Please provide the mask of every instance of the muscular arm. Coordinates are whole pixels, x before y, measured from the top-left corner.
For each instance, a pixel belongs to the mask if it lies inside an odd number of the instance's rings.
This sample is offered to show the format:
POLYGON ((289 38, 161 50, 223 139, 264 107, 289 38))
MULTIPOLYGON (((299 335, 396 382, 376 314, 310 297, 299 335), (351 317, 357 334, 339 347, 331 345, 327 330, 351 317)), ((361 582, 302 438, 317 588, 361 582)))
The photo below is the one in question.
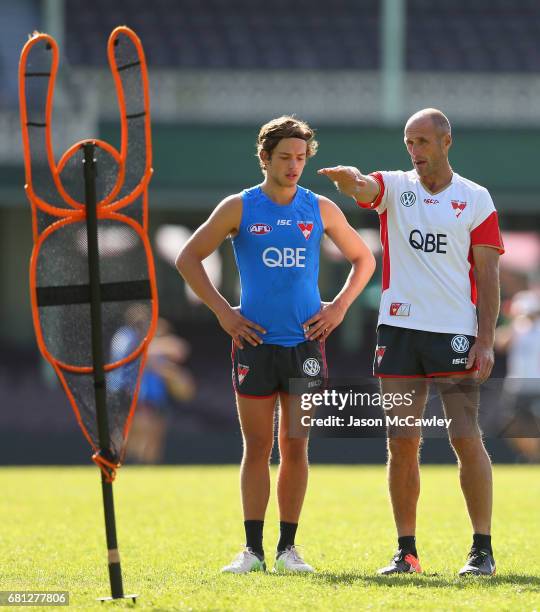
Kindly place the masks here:
POLYGON ((490 376, 494 361, 494 354, 493 349, 495 337, 495 328, 499 312, 500 302, 499 267, 499 253, 497 249, 485 246, 473 246, 473 254, 476 270, 478 297, 477 303, 478 311, 478 335, 476 341, 469 354, 468 369, 476 362, 478 369, 477 376, 480 382, 484 382, 490 376))
POLYGON ((349 224, 342 212, 334 202, 321 196, 319 200, 321 215, 326 233, 332 240, 344 256, 351 264, 351 270, 341 290, 331 303, 304 324, 310 326, 308 339, 316 339, 322 336, 328 336, 342 321, 349 307, 364 288, 372 276, 375 269, 375 259, 369 248, 363 240, 349 224))
POLYGON ((373 177, 362 174, 357 168, 350 166, 338 166, 318 170, 318 174, 323 175, 330 179, 342 193, 354 198, 358 202, 372 202, 377 198, 380 188, 378 183, 373 177))
POLYGON ((237 310, 232 308, 211 282, 202 264, 203 260, 216 250, 227 236, 236 232, 240 223, 242 211, 242 201, 240 196, 231 196, 220 203, 206 222, 198 228, 180 252, 176 260, 177 269, 196 294, 215 314, 224 330, 231 335, 237 344, 243 349, 242 337, 255 346, 263 342, 254 330, 265 333, 261 327, 241 316, 237 310))

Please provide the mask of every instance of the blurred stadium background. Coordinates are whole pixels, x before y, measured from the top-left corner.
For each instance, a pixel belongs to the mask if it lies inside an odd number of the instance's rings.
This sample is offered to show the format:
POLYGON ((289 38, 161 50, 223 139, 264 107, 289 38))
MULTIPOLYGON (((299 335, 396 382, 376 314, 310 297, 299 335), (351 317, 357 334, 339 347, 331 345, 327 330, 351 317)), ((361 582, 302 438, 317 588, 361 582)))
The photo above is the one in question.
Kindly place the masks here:
MULTIPOLYGON (((357 210, 314 173, 318 167, 340 163, 355 164, 364 170, 409 168, 409 161, 402 140, 402 124, 412 112, 431 105, 442 109, 453 123, 454 143, 450 161, 457 172, 488 187, 500 214, 507 254, 501 259, 503 324, 511 299, 518 291, 538 287, 540 278, 540 47, 540 4, 535 0, 300 0, 116 0, 113 4, 107 0, 1 0, 0 5, 0 245, 0 464, 88 462, 89 453, 65 397, 36 348, 30 310, 27 274, 32 243, 30 207, 25 197, 17 92, 17 60, 28 33, 36 29, 51 33, 59 42, 61 62, 55 97, 54 133, 56 157, 78 139, 97 136, 116 145, 119 141, 118 109, 106 58, 106 41, 113 28, 124 23, 138 32, 146 52, 150 75, 155 173, 150 188, 150 224, 157 269, 161 316, 169 322, 175 335, 185 339, 172 358, 185 376, 174 389, 161 424, 166 428, 165 462, 234 462, 242 455, 230 379, 229 342, 209 311, 188 294, 172 263, 183 241, 223 197, 261 180, 253 144, 260 124, 283 113, 294 113, 316 126, 321 150, 302 176, 302 184, 343 204, 352 223, 378 251, 378 215, 357 210)), ((381 269, 328 343, 329 365, 333 376, 368 376, 371 369, 381 269)), ((311 460, 334 462, 383 462, 384 440, 313 440, 311 460)), ((238 280, 230 244, 225 244, 210 263, 215 280, 229 301, 238 302, 238 280)), ((332 298, 347 270, 327 244, 321 267, 320 285, 323 298, 332 298)), ((494 460, 511 462, 523 459, 505 440, 488 440, 494 460)), ((441 462, 453 460, 446 441, 433 440, 424 448, 424 459, 441 462)), ((505 354, 498 354, 494 376, 505 377, 505 354)))

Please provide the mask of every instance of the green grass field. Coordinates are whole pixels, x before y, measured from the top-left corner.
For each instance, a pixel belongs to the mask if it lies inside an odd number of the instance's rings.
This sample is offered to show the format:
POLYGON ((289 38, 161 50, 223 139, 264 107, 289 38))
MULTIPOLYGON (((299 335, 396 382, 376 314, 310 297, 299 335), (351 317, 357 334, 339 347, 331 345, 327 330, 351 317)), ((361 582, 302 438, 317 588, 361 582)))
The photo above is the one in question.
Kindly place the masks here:
MULTIPOLYGON (((424 466, 417 538, 424 575, 379 578, 375 569, 389 561, 396 543, 386 488, 384 467, 314 466, 297 541, 305 545, 304 556, 318 571, 315 575, 285 576, 270 573, 241 576, 221 575, 218 570, 240 550, 243 538, 238 489, 237 467, 196 467, 121 468, 115 486, 115 500, 125 591, 140 594, 135 608, 162 610, 386 610, 409 609, 434 610, 540 610, 540 468, 536 466, 495 466, 494 548, 499 570, 497 577, 459 579, 456 574, 469 548, 471 532, 454 467, 424 466)), ((134 606, 129 600, 100 605, 94 598, 109 594, 99 470, 92 468, 3 468, 0 472, 0 499, 1 543, 0 590, 69 590, 72 606, 90 610, 134 606)), ((272 497, 264 534, 267 557, 272 555, 277 539, 276 496, 272 497)))

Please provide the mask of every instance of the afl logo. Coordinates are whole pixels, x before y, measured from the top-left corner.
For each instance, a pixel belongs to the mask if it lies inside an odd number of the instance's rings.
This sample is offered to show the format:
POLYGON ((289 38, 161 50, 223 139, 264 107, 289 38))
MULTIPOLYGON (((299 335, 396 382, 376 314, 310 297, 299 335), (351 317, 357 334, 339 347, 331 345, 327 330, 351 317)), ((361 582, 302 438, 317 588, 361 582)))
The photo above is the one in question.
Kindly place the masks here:
POLYGON ((458 353, 464 353, 468 351, 470 345, 469 341, 466 336, 462 335, 457 335, 452 338, 451 342, 451 346, 454 351, 458 353))
POLYGON ((249 233, 251 233, 257 235, 262 235, 267 234, 271 232, 273 228, 270 225, 262 223, 256 223, 251 225, 248 229, 249 233))
POLYGON ((317 359, 313 358, 309 358, 304 361, 303 366, 303 372, 309 376, 316 376, 320 371, 320 365, 317 359))
POLYGON ((400 201, 403 206, 408 207, 412 206, 415 202, 416 201, 416 197, 415 193, 411 191, 407 191, 407 192, 402 193, 400 197, 400 201))

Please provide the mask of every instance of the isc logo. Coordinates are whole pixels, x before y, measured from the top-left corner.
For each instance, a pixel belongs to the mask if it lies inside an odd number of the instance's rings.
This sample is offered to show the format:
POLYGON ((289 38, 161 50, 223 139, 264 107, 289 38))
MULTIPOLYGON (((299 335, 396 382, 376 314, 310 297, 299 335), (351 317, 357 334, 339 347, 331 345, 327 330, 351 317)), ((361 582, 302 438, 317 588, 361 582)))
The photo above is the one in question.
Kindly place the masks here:
POLYGON ((278 219, 277 224, 279 226, 291 226, 292 224, 292 220, 290 219, 278 219))
POLYGON ((253 223, 248 229, 249 233, 251 233, 257 235, 262 235, 270 233, 272 230, 272 226, 262 223, 253 223))
POLYGON ((270 247, 265 249, 262 255, 263 262, 268 267, 282 267, 286 268, 295 267, 305 268, 305 254, 306 248, 297 248, 285 247, 282 249, 275 247, 270 247))

